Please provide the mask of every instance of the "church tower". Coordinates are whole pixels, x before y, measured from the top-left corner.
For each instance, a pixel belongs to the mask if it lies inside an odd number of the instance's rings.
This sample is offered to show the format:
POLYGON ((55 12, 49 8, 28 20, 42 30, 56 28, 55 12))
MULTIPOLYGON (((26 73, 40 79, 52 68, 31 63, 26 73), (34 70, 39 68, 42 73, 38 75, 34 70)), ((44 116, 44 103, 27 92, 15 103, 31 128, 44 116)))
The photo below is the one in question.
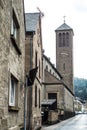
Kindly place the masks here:
POLYGON ((73 34, 73 29, 66 24, 64 20, 64 23, 55 30, 56 34, 56 67, 59 72, 60 72, 63 77, 64 82, 65 82, 69 89, 73 92, 73 38, 74 32, 73 34))

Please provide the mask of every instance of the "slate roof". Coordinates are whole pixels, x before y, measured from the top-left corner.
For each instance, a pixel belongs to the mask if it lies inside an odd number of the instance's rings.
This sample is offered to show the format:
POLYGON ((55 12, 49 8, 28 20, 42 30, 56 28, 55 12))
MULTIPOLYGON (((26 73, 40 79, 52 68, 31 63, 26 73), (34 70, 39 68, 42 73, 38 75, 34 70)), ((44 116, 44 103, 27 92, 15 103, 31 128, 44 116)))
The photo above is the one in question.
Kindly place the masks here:
POLYGON ((37 23, 39 19, 40 13, 25 13, 25 17, 26 25, 26 32, 35 32, 36 30, 37 23))
POLYGON ((41 105, 51 105, 56 102, 56 99, 44 99, 41 103, 41 105))
POLYGON ((63 78, 61 74, 59 73, 55 67, 51 62, 46 55, 43 54, 43 56, 49 63, 52 67, 57 73, 60 77, 61 78, 63 78))
POLYGON ((66 30, 74 30, 72 28, 65 23, 62 24, 62 25, 58 27, 55 31, 59 31, 66 30))

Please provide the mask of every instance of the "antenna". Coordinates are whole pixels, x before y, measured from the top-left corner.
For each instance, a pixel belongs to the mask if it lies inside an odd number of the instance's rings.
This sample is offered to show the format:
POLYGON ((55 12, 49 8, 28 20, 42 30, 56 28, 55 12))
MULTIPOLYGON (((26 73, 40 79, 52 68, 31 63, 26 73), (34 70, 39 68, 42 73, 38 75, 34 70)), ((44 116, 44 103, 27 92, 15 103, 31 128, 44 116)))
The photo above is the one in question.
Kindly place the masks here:
POLYGON ((37 7, 37 9, 40 13, 41 17, 44 17, 44 13, 41 11, 39 7, 37 7))

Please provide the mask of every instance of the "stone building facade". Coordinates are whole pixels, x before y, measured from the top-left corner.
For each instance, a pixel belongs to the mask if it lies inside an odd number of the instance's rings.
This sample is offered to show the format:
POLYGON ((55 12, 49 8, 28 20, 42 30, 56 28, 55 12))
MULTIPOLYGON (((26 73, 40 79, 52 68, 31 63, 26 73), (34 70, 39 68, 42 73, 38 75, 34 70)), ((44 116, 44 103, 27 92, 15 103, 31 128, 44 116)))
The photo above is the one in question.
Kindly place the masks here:
POLYGON ((35 130, 41 127, 41 95, 42 79, 42 43, 41 26, 41 14, 39 13, 27 13, 25 14, 26 24, 26 32, 25 49, 25 72, 26 74, 31 70, 37 67, 38 67, 38 69, 34 83, 32 86, 29 86, 28 91, 28 92, 27 99, 28 97, 27 104, 27 127, 31 129, 29 130, 34 130, 35 128, 35 130))
POLYGON ((65 23, 64 23, 55 30, 56 34, 56 67, 59 72, 60 72, 63 77, 64 80, 66 84, 73 93, 73 29, 70 27, 65 23))
MULTIPOLYGON (((50 120, 50 123, 54 123, 61 119, 69 118, 69 117, 73 116, 74 111, 73 104, 74 96, 72 92, 63 81, 63 77, 61 75, 55 67, 51 62, 49 58, 43 54, 43 79, 42 96, 42 107, 46 108, 44 110, 44 114, 45 112, 47 116, 47 110, 46 110, 48 106, 48 116, 45 117, 45 113, 44 116, 43 122, 47 120, 49 122, 50 120), (52 109, 50 112, 51 105, 47 102, 51 101, 48 99, 56 99, 56 108, 52 108, 52 109), (54 118, 51 116, 52 114, 55 115, 54 118), (52 117, 52 119, 49 119, 49 117, 52 117)), ((42 110, 43 112, 43 109, 42 110)))
POLYGON ((23 95, 24 87, 24 78, 25 74, 24 70, 25 48, 25 36, 24 17, 24 5, 23 0, 0 0, 0 130, 21 130, 23 127, 24 117, 23 119, 24 111, 24 93, 23 95))

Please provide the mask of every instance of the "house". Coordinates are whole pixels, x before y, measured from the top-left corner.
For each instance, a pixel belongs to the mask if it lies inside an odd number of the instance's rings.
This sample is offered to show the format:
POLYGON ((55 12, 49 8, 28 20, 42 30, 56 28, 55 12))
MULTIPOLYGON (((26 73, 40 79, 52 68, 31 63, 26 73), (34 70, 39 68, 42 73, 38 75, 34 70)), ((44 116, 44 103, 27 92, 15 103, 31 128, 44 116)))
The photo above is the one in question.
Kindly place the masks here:
POLYGON ((25 75, 24 69, 25 61, 25 32, 24 13, 24 5, 23 1, 13 0, 6 0, 8 1, 1 0, 0 3, 0 130, 19 130, 23 129, 24 115, 24 93, 25 75))
POLYGON ((84 112, 84 108, 85 104, 80 98, 76 97, 75 97, 74 101, 74 105, 75 113, 76 114, 84 112))
POLYGON ((28 72, 33 69, 37 67, 38 67, 38 69, 34 83, 34 84, 28 87, 27 104, 27 127, 31 129, 31 130, 38 129, 41 127, 41 97, 42 78, 42 43, 41 26, 41 14, 39 13, 27 13, 25 14, 26 26, 26 32, 25 49, 25 74, 27 75, 28 72))

